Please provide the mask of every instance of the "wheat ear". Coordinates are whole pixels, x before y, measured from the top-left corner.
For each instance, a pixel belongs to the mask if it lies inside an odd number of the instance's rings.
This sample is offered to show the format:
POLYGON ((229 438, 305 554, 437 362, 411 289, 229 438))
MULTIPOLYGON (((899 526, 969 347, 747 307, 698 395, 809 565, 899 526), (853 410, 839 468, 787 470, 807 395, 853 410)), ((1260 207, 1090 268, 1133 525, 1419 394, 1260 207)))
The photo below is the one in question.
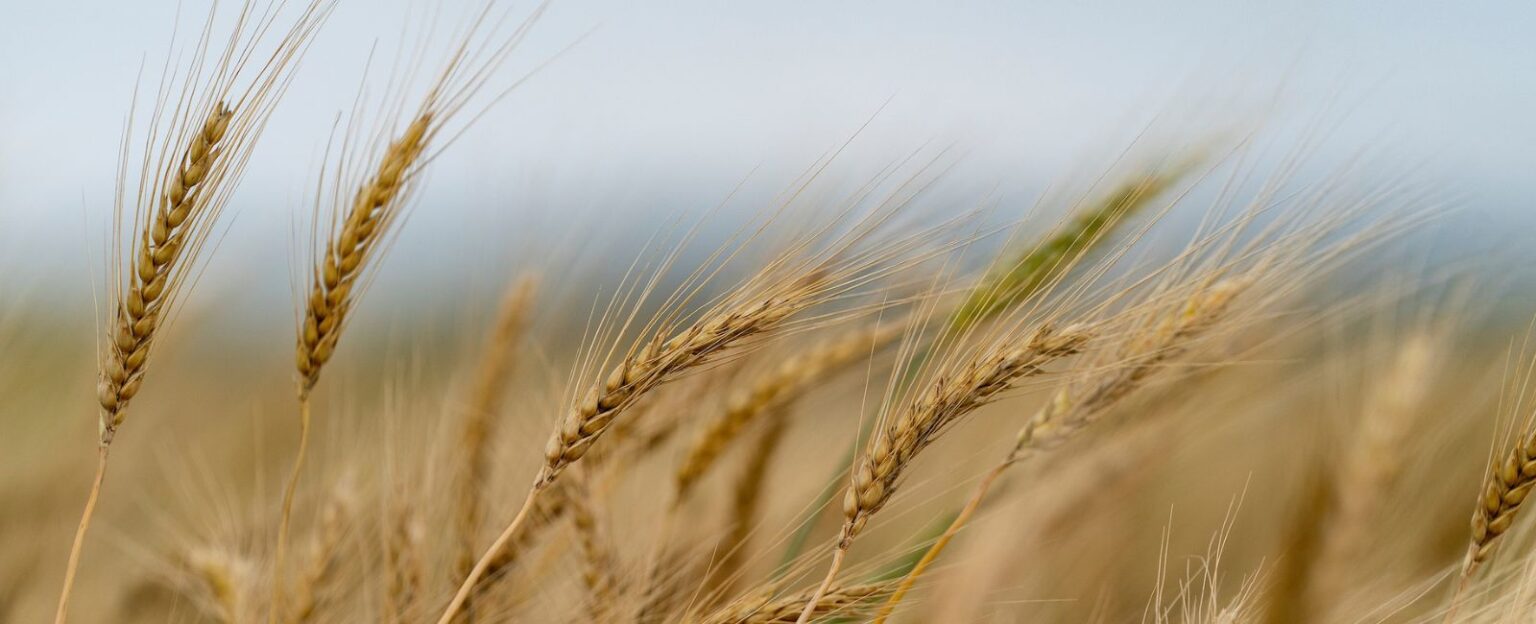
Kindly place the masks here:
POLYGON ((370 259, 400 210, 410 181, 414 178, 432 132, 433 111, 429 108, 423 111, 388 148, 371 178, 358 189, 340 227, 328 242, 323 257, 312 278, 297 348, 297 366, 300 377, 298 392, 300 423, 299 447, 284 490, 273 572, 272 608, 269 623, 274 622, 282 603, 282 577, 293 502, 307 453, 311 427, 311 393, 319 378, 322 369, 333 353, 348 313, 354 301, 354 290, 370 259))
POLYGON ((565 468, 582 458, 600 436, 643 395, 749 339, 775 329, 793 314, 819 301, 827 294, 825 272, 815 272, 771 285, 757 297, 716 309, 671 338, 657 337, 647 341, 621 361, 609 374, 604 382, 593 387, 566 415, 546 446, 545 462, 518 513, 473 568, 440 619, 440 624, 448 624, 462 607, 472 589, 493 561, 512 539, 543 491, 549 488, 565 468))
MULTIPOLYGON (((111 319, 100 367, 97 397, 100 406, 97 467, 68 560, 55 617, 56 624, 67 622, 69 598, 104 479, 110 447, 125 418, 127 408, 142 386, 153 347, 197 270, 199 257, 220 213, 240 179, 254 146, 305 48, 334 5, 328 0, 312 0, 280 39, 266 63, 252 62, 277 14, 269 12, 259 16, 249 1, 242 6, 224 51, 210 62, 208 57, 214 8, 196 47, 198 51, 184 78, 183 93, 172 100, 164 136, 159 136, 161 119, 153 124, 137 187, 132 224, 135 230, 126 259, 113 249, 116 286, 111 294, 111 319)), ((126 208, 122 190, 127 188, 127 136, 119 175, 116 226, 121 229, 126 208)))
POLYGON ((227 624, 234 624, 240 621, 245 602, 244 589, 246 579, 242 578, 244 570, 242 563, 223 552, 209 549, 199 549, 194 551, 187 557, 187 564, 210 595, 217 610, 218 617, 227 624))
POLYGON ((1536 433, 1528 432, 1507 452, 1504 460, 1490 467, 1482 495, 1472 517, 1471 526, 1471 539, 1464 562, 1462 574, 1467 578, 1490 557, 1500 538, 1512 525, 1524 501, 1536 483, 1536 433))
POLYGON ((397 622, 414 606, 423 583, 422 543, 424 528, 419 525, 415 511, 405 502, 394 504, 385 531, 385 562, 387 570, 387 584, 385 596, 386 612, 397 622))
POLYGON ((948 374, 940 374, 901 415, 880 429, 870 442, 857 465, 844 499, 844 521, 828 572, 819 589, 806 603, 798 623, 804 624, 815 614, 822 591, 831 586, 852 543, 874 514, 884 507, 899 486, 905 468, 946 429, 963 417, 995 399, 1022 379, 1041 373, 1047 364, 1077 352, 1091 335, 1088 326, 1075 325, 1057 329, 1049 324, 1044 324, 1020 337, 1014 337, 977 354, 948 374))
POLYGON ((1066 389, 1057 394, 1052 402, 1032 416, 1019 433, 1015 443, 1002 460, 981 478, 967 502, 943 533, 927 550, 919 561, 905 576, 877 615, 875 622, 885 622, 919 578, 974 515, 991 487, 1006 470, 1032 453, 1058 445, 1091 423, 1122 399, 1145 384, 1150 376, 1164 369, 1164 364, 1188 350, 1192 343, 1226 317, 1234 298, 1252 282, 1247 279, 1232 279, 1198 290, 1170 317, 1157 322, 1144 333, 1132 334, 1120 355, 1129 363, 1108 370, 1103 378, 1092 380, 1088 391, 1075 399, 1066 389))
MULTIPOLYGON (((308 291, 299 323, 296 351, 300 413, 300 445, 284 494, 273 571, 274 579, 282 577, 292 504, 305 458, 310 427, 308 405, 323 368, 333 355, 350 314, 380 254, 387 248, 396 224, 409 204, 423 168, 433 159, 428 150, 455 114, 461 112, 542 14, 542 5, 503 44, 479 40, 488 14, 483 12, 455 49, 408 122, 367 169, 361 181, 342 181, 351 186, 339 196, 320 258, 310 270, 308 291)), ((282 600, 282 584, 273 582, 272 600, 274 616, 282 600)))
POLYGON ((582 559, 581 574, 583 584, 587 591, 589 614, 592 622, 606 621, 617 604, 618 583, 619 577, 615 572, 614 556, 599 528, 592 498, 593 494, 583 478, 570 480, 569 513, 582 559))
POLYGON ((987 277, 980 286, 973 289, 949 319, 956 330, 962 330, 999 314, 1043 289, 1053 280, 1060 279, 1067 270, 1078 264, 1120 225, 1145 208, 1188 173, 1191 163, 1165 171, 1153 171, 1135 176, 1114 189, 1110 194, 1079 210, 1068 223, 1050 237, 1037 243, 1012 262, 987 277))

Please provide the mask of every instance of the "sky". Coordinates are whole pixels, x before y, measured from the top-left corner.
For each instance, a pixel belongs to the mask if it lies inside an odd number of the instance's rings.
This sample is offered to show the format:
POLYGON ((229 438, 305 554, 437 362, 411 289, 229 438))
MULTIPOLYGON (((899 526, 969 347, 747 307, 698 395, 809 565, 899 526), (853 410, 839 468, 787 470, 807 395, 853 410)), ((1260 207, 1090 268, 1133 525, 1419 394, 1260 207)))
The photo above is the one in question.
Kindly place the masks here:
MULTIPOLYGON (((1274 145, 1305 144, 1317 175, 1353 163, 1365 149, 1379 170, 1411 172, 1414 181, 1452 196, 1501 248, 1519 243, 1500 236, 1536 220, 1536 4, 1527 2, 1170 0, 1161 2, 1047 1, 653 2, 557 0, 494 81, 506 85, 548 61, 542 70, 496 105, 437 161, 390 262, 391 280, 431 284, 467 265, 516 261, 508 247, 548 229, 561 245, 579 239, 569 223, 597 218, 621 235, 680 209, 707 209, 747 178, 780 189, 805 167, 858 134, 834 171, 855 180, 912 151, 941 145, 963 155, 953 170, 957 188, 996 187, 1003 202, 1025 203, 1055 181, 1100 171, 1128 145, 1262 125, 1274 145)), ((184 38, 210 6, 200 0, 0 0, 0 274, 64 276, 28 291, 89 297, 111 208, 118 145, 136 83, 153 84, 178 23, 184 38)), ((264 277, 236 258, 293 257, 295 215, 304 213, 332 126, 364 84, 377 88, 379 74, 363 79, 370 53, 391 58, 404 31, 434 33, 429 17, 456 24, 481 6, 479 0, 342 0, 306 57, 264 136, 230 210, 232 219, 212 271, 230 271, 274 289, 287 289, 287 274, 264 277)), ((497 2, 517 16, 533 11, 533 2, 497 2)))

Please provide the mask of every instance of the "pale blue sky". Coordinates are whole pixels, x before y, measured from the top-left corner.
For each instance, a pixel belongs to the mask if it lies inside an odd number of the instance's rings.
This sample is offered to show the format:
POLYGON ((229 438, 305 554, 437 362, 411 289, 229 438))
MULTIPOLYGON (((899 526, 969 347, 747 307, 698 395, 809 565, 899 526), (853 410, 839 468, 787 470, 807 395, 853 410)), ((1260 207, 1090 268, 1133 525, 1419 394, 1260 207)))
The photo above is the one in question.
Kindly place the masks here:
MULTIPOLYGON (((760 178, 783 180, 843 139, 890 99, 848 158, 849 176, 929 142, 955 145, 967 155, 955 176, 1008 189, 1033 189, 1107 161, 1155 116, 1172 128, 1202 130, 1271 119, 1278 139, 1323 125, 1334 129, 1313 157, 1323 170, 1372 145, 1382 166, 1418 166, 1416 175, 1467 198, 1473 208, 1516 219, 1536 205, 1536 2, 1389 2, 1176 0, 1161 2, 993 1, 773 2, 556 0, 538 29, 505 70, 509 79, 591 30, 591 36, 502 104, 437 164, 421 204, 451 218, 413 219, 398 248, 423 274, 448 269, 475 255, 496 255, 509 230, 529 221, 556 227, 570 210, 611 211, 637 220, 675 202, 711 204, 756 167, 760 178)), ((0 241, 0 266, 21 262, 65 271, 87 293, 82 248, 101 249, 101 226, 110 206, 117 142, 141 59, 162 59, 177 3, 170 0, 0 0, 0 241)), ((351 101, 367 51, 375 40, 393 41, 411 14, 463 15, 479 2, 416 0, 342 0, 269 128, 231 209, 239 215, 221 255, 287 254, 291 216, 303 203, 333 117, 351 101)), ((205 11, 206 2, 184 0, 185 24, 205 11)), ((527 11, 532 2, 502 4, 527 11)))

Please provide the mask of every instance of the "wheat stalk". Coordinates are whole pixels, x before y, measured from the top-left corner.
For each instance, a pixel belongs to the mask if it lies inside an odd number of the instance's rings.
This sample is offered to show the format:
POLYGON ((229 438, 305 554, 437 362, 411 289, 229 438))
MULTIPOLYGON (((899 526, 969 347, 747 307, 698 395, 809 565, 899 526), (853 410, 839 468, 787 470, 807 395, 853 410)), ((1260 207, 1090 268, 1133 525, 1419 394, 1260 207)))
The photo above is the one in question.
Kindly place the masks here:
POLYGON ((570 493, 565 485, 556 485, 544 496, 537 500, 530 519, 489 564, 463 605, 463 614, 473 615, 483 600, 495 586, 519 560, 521 555, 531 547, 542 531, 552 526, 567 514, 570 508, 570 493))

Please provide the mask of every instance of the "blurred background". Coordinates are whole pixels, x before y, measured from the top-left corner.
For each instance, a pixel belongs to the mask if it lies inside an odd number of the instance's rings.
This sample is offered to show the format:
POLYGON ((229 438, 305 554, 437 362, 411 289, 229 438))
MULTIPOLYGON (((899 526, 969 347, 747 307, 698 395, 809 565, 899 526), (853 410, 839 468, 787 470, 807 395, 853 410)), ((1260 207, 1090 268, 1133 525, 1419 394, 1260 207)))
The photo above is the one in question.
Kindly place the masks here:
MULTIPOLYGON (((1477 303, 1457 329, 1466 341, 1498 347, 1463 372, 1473 384, 1536 310, 1536 82, 1536 5, 1526 2, 1388 2, 1064 1, 663 3, 557 0, 489 87, 493 91, 543 67, 488 111, 434 163, 398 242, 384 261, 331 372, 332 407, 357 412, 386 401, 369 390, 407 378, 441 386, 475 343, 509 278, 532 268, 551 284, 545 332, 579 332, 592 301, 608 293, 654 233, 710 215, 700 239, 713 242, 763 210, 808 167, 841 148, 825 175, 851 188, 911 154, 942 154, 947 173, 918 203, 936 217, 984 206, 997 222, 1057 216, 1100 179, 1170 154, 1253 136, 1249 171, 1282 173, 1300 188, 1346 177, 1362 185, 1400 185, 1430 223, 1378 249, 1347 279, 1379 286, 1382 267, 1435 284, 1475 283, 1477 303)), ((14 495, 0 501, 0 526, 31 527, 45 537, 41 554, 19 547, 20 531, 0 530, 7 562, 42 560, 51 584, 94 447, 94 362, 120 144, 126 122, 146 113, 131 110, 135 88, 152 90, 167 58, 182 54, 208 8, 203 1, 0 0, 0 434, 0 480, 14 495)), ((178 449, 178 441, 215 439, 252 447, 217 459, 271 477, 278 464, 262 458, 290 443, 294 274, 327 142, 361 89, 374 94, 406 41, 430 33, 429 67, 479 3, 423 0, 343 0, 303 61, 229 206, 217 249, 163 352, 155 376, 195 380, 173 392, 148 385, 131 436, 146 443, 121 450, 122 473, 200 462, 170 455, 223 454, 216 442, 178 449)), ((132 533, 151 496, 104 501, 105 535, 132 533)), ((1196 220, 1217 188, 1206 188, 1172 222, 1196 220)), ((1243 484, 1211 486, 1214 514, 1243 484)), ((544 422, 523 423, 528 449, 543 438, 544 422)), ((272 483, 240 473, 226 479, 257 490, 272 483)), ((503 2, 518 18, 535 4, 503 2)), ((1277 413, 1310 399, 1267 403, 1277 413)), ((1210 535, 1207 521, 1189 539, 1210 535)))

